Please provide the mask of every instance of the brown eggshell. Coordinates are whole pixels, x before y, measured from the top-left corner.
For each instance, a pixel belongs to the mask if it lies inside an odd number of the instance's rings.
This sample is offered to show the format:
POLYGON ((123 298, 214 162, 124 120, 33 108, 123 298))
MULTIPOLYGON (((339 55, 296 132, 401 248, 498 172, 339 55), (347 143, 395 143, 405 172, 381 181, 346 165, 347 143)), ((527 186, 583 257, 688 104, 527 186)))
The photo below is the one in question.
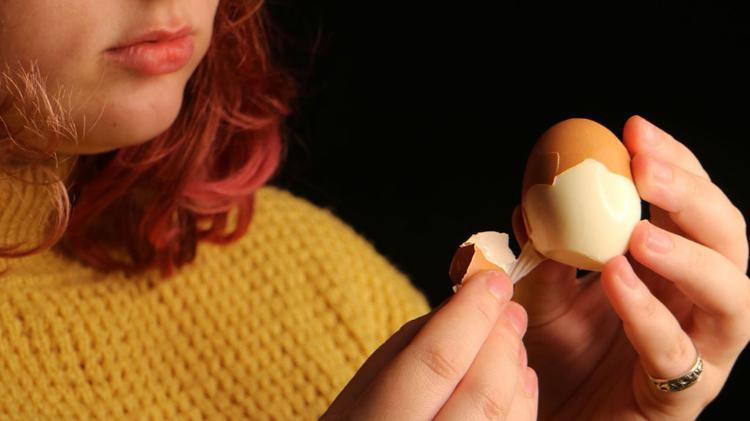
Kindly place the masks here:
POLYGON ((503 268, 491 262, 485 258, 484 254, 478 246, 474 244, 470 244, 458 248, 451 262, 449 270, 449 275, 454 285, 461 285, 464 281, 480 271, 485 270, 499 270, 503 271, 503 268))
POLYGON ((485 270, 493 270, 502 271, 509 276, 517 260, 509 245, 509 234, 495 231, 482 231, 474 234, 461 244, 455 253, 449 269, 449 276, 454 285, 454 292, 464 282, 478 272, 485 270))
POLYGON ((589 119, 577 118, 572 118, 556 124, 543 133, 530 153, 523 180, 522 193, 522 199, 530 187, 537 184, 546 184, 551 185, 557 175, 589 158, 599 161, 611 171, 626 177, 632 181, 629 153, 617 136, 604 126, 589 119))

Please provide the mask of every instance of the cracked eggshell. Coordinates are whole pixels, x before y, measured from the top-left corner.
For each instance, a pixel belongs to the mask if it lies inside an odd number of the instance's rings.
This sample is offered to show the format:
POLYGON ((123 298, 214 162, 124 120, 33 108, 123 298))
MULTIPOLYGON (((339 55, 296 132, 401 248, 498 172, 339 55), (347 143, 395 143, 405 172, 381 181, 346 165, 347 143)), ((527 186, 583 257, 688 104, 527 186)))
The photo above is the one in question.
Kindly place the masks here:
POLYGON ((535 249, 546 257, 578 268, 599 271, 605 262, 615 256, 626 252, 630 236, 641 215, 641 201, 632 179, 629 153, 617 137, 603 125, 587 119, 575 118, 560 122, 549 129, 542 135, 532 150, 528 160, 522 186, 522 214, 527 233, 535 249))
POLYGON ((509 234, 492 231, 487 231, 474 234, 459 246, 452 259, 449 270, 449 275, 454 285, 459 285, 479 271, 486 270, 502 270, 508 275, 517 260, 509 246, 509 234))

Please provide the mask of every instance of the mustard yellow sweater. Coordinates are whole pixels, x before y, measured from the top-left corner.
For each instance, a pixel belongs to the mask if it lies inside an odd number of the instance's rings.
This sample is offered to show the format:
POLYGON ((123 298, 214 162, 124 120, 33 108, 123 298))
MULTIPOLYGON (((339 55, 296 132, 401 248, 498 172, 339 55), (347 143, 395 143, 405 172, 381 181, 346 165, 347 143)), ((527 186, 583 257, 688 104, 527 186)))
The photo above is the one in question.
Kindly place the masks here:
MULTIPOLYGON (((405 276, 376 251, 374 245, 329 211, 281 189, 267 185, 257 193, 255 218, 247 235, 229 246, 199 244, 197 259, 172 278, 161 280, 156 270, 130 280, 119 273, 101 274, 52 250, 19 259, 0 259, 0 269, 12 269, 0 278, 0 419, 314 419, 320 416, 370 353, 404 323, 430 310, 426 301, 405 276)), ((0 246, 30 236, 38 224, 37 209, 44 208, 45 196, 38 188, 0 180, 0 246)))

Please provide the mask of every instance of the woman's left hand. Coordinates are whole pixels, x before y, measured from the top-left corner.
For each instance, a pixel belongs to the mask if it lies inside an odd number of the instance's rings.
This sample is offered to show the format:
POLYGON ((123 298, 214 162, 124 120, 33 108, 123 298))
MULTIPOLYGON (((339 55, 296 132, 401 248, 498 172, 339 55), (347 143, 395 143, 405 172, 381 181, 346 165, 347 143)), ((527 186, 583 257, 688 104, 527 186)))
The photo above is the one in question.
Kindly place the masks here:
MULTIPOLYGON (((631 238, 628 257, 618 256, 605 265, 598 282, 576 280, 574 268, 550 261, 543 263, 516 287, 516 298, 527 310, 530 322, 525 340, 531 366, 538 372, 540 384, 539 419, 639 418, 654 419, 694 419, 720 392, 737 358, 750 339, 750 281, 746 275, 748 264, 748 244, 745 221, 741 213, 712 181, 693 153, 670 135, 639 117, 632 117, 624 126, 623 141, 632 156, 631 167, 635 183, 642 198, 650 203, 650 221, 640 221, 631 238), (681 391, 665 393, 654 386, 647 376, 666 379, 680 376, 694 365, 697 350, 703 356, 704 368, 699 382, 681 391)), ((516 236, 523 245, 527 238, 517 210, 513 220, 516 236)))

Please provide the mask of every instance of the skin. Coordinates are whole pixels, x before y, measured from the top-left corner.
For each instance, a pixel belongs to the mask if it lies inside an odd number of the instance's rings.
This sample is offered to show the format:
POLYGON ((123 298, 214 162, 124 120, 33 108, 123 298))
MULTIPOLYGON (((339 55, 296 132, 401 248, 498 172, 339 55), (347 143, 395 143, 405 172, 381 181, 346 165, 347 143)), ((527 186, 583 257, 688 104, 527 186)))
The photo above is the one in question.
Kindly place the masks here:
POLYGON ((94 154, 143 143, 166 131, 175 120, 180 109, 186 84, 209 47, 218 0, 123 1, 75 0, 3 0, 0 4, 0 64, 15 70, 20 66, 25 67, 35 59, 42 74, 48 80, 47 92, 56 92, 61 87, 71 94, 72 116, 81 134, 86 120, 86 134, 78 143, 61 147, 58 151, 65 154, 94 154), (128 35, 157 27, 175 27, 186 22, 194 28, 194 53, 189 63, 177 72, 154 76, 143 75, 129 70, 112 62, 105 57, 105 50, 121 44, 128 35))
POLYGON ((323 420, 355 419, 360 420, 419 419, 454 420, 490 419, 497 420, 536 420, 537 400, 537 378, 534 370, 527 366, 527 358, 522 339, 527 323, 526 313, 520 305, 510 300, 513 286, 506 274, 499 271, 484 271, 472 276, 456 294, 432 312, 406 324, 376 351, 359 370, 323 416, 323 420))
MULTIPOLYGON (((636 186, 642 198, 650 203, 650 221, 640 221, 631 237, 628 255, 616 257, 607 262, 600 275, 595 273, 577 281, 575 269, 552 261, 545 261, 517 285, 515 298, 528 310, 529 325, 525 340, 530 362, 540 376, 539 419, 683 420, 695 418, 720 392, 737 358, 750 339, 750 280, 746 275, 748 264, 748 242, 744 217, 721 190, 713 183, 693 153, 667 133, 640 117, 634 115, 624 126, 623 141, 632 158, 631 167, 636 186), (648 381, 647 373, 656 378, 674 378, 689 370, 695 361, 696 349, 703 355, 704 370, 699 382, 681 392, 661 392, 648 381), (667 246, 651 248, 652 243, 667 246)), ((513 216, 514 232, 522 245, 527 238, 518 207, 513 216)))

